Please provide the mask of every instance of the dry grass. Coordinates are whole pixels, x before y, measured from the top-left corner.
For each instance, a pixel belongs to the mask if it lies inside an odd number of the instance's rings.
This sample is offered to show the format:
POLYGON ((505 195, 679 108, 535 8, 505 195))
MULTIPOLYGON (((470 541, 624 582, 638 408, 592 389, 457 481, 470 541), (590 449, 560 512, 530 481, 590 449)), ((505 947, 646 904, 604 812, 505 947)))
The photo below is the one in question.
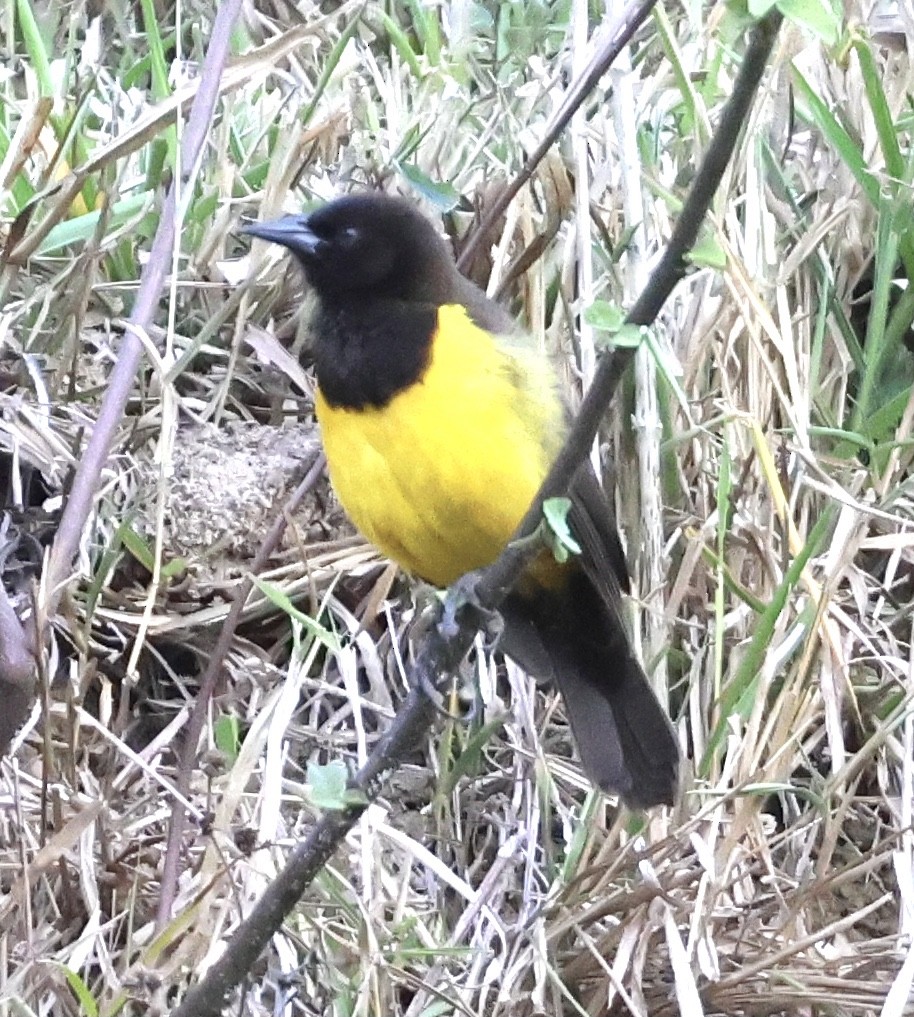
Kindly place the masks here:
MULTIPOLYGON (((883 329, 909 198, 910 168, 898 181, 859 52, 842 62, 790 27, 707 235, 726 256, 724 269, 698 266, 680 287, 653 336, 661 357, 642 352, 606 439, 636 582, 643 656, 668 699, 693 770, 679 808, 638 821, 591 791, 575 763, 557 699, 480 647, 467 669, 484 702, 473 724, 445 722, 390 783, 250 975, 242 1012, 252 1014, 832 1014, 907 1015, 914 965, 908 952, 914 911, 910 641, 912 355, 883 329), (825 106, 787 117, 791 58, 825 106), (875 287, 866 342, 851 308, 853 286, 875 264, 875 287), (852 141, 859 165, 829 131, 828 110, 852 141)), ((325 17, 272 4, 248 8, 233 69, 184 226, 173 285, 85 539, 47 663, 46 692, 1 770, 0 1013, 161 1013, 210 961, 313 820, 330 761, 362 762, 403 695, 401 659, 417 611, 411 590, 343 528, 328 491, 317 492, 245 613, 200 751, 172 923, 154 929, 166 825, 174 798, 174 756, 202 668, 246 560, 257 496, 237 510, 246 525, 212 532, 219 555, 187 539, 187 515, 177 519, 171 463, 199 455, 199 427, 293 427, 310 404, 269 357, 265 326, 298 351, 297 279, 270 249, 248 251, 232 232, 242 214, 266 217, 357 184, 447 181, 464 200, 450 224, 459 233, 539 138, 559 101, 565 72, 581 65, 580 31, 561 5, 444 8, 345 4, 325 17)), ((0 441, 11 480, 3 528, 6 587, 26 612, 41 555, 83 433, 93 420, 158 203, 158 159, 173 167, 175 88, 191 88, 209 12, 181 7, 180 60, 172 47, 173 13, 159 20, 167 79, 157 78, 157 38, 126 5, 83 30, 44 19, 59 48, 95 75, 52 87, 58 101, 37 138, 18 141, 23 168, 0 182, 7 222, 67 164, 88 167, 76 195, 38 197, 25 242, 51 220, 46 240, 2 275, 0 441)), ((522 308, 531 332, 572 367, 571 314, 598 299, 625 305, 638 290, 676 215, 678 199, 732 80, 725 14, 697 24, 670 10, 640 34, 633 61, 599 91, 509 214, 476 276, 522 308), (542 234, 550 241, 522 278, 510 265, 542 234)), ((908 142, 910 60, 899 35, 871 50, 902 154, 908 142)), ((8 33, 4 48, 23 55, 22 72, 1 81, 5 134, 40 114, 39 53, 8 33)), ((246 486, 278 510, 290 460, 247 481, 233 459, 224 501, 181 505, 196 520, 227 515, 246 486)), ((587 374, 601 336, 583 327, 579 360, 587 374)), ((88 7, 73 4, 73 25, 90 25, 88 7)))

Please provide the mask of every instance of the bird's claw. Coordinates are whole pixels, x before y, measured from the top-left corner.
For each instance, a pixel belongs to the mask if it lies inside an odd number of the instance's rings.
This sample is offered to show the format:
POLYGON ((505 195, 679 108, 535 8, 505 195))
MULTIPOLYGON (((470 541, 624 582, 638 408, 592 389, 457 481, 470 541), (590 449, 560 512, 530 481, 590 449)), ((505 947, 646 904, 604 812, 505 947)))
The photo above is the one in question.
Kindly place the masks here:
POLYGON ((444 695, 426 673, 420 673, 419 680, 419 686, 428 698, 439 715, 446 720, 462 724, 471 724, 477 716, 479 706, 477 694, 472 698, 470 708, 465 712, 459 714, 448 708, 444 695))
MULTIPOLYGON (((484 606, 479 599, 477 589, 481 573, 476 571, 466 574, 453 583, 445 592, 442 613, 438 626, 439 634, 446 639, 453 638, 468 621, 484 634, 487 650, 492 650, 500 638, 504 627, 500 613, 484 606), (471 618, 465 617, 468 610, 471 618)), ((479 710, 478 688, 468 712, 457 715, 446 704, 444 695, 427 674, 420 673, 419 684, 437 711, 446 719, 463 723, 472 723, 479 710)))
POLYGON ((460 628, 462 620, 461 616, 465 609, 471 609, 473 624, 484 633, 487 649, 494 648, 501 636, 504 626, 500 613, 482 604, 478 595, 478 586, 481 576, 481 571, 473 571, 462 576, 449 587, 445 594, 442 616, 439 626, 439 631, 444 638, 452 638, 460 628))

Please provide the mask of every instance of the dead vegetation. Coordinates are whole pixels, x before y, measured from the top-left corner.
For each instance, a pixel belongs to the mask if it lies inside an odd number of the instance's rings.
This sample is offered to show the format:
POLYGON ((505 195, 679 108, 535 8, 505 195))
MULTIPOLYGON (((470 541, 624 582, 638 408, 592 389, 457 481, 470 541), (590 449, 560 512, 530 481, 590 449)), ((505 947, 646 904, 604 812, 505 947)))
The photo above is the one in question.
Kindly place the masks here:
MULTIPOLYGON (((908 290, 910 171, 909 25, 882 21, 874 43, 864 22, 834 51, 789 25, 691 271, 642 349, 604 439, 635 576, 643 659, 668 697, 691 771, 680 807, 638 821, 591 791, 578 770, 556 698, 478 643, 457 694, 478 684, 480 707, 468 721, 446 720, 392 778, 248 977, 241 1012, 253 1014, 840 1014, 912 1014, 914 738, 910 677, 912 360, 908 290)), ((580 5, 403 5, 247 9, 192 198, 188 198, 168 291, 59 610, 43 668, 41 695, 1 771, 0 1006, 5 1014, 165 1013, 209 964, 322 808, 339 804, 344 765, 361 765, 404 695, 402 659, 425 595, 394 575, 344 525, 328 491, 318 489, 257 581, 210 709, 186 803, 189 814, 169 920, 156 924, 177 757, 200 677, 258 541, 253 531, 280 510, 311 435, 307 379, 292 379, 280 346, 300 354, 299 280, 273 249, 249 248, 233 232, 242 214, 266 218, 353 186, 383 185, 447 207, 446 228, 461 238, 540 138, 586 55, 580 5), (252 480, 244 480, 230 436, 253 435, 252 480), (220 453, 229 461, 222 495, 208 484, 220 453)), ((94 421, 176 149, 183 96, 192 93, 211 12, 142 6, 101 14, 77 2, 67 20, 23 4, 3 43, 17 65, 3 80, 2 217, 10 228, 0 314, 0 435, 7 491, 3 522, 5 587, 23 618, 49 603, 41 567, 73 464, 94 421), (73 169, 79 185, 64 202, 50 184, 73 169)), ((665 240, 735 72, 733 15, 716 8, 701 22, 676 9, 657 12, 507 213, 472 273, 521 312, 530 331, 566 364, 570 390, 589 377, 609 319, 636 294, 665 240)))

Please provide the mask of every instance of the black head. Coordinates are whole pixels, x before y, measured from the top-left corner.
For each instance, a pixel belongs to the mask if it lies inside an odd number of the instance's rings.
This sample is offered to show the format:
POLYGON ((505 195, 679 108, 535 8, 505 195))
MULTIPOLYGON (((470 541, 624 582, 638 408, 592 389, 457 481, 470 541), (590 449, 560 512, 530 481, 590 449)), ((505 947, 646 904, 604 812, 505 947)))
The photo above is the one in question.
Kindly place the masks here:
POLYGON ((448 247, 433 225, 408 200, 378 192, 364 192, 341 197, 307 215, 289 215, 271 222, 251 224, 243 229, 247 234, 286 246, 298 259, 310 284, 322 298, 333 302, 353 297, 390 299, 439 304, 453 299, 454 280, 458 278, 448 247))

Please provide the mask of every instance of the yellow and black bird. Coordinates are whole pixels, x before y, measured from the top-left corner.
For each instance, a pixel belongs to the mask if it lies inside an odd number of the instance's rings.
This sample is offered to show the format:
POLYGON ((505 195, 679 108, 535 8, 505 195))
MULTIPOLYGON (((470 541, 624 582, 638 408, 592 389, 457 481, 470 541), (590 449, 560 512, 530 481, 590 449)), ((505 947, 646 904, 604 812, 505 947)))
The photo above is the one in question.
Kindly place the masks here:
MULTIPOLYGON (((248 234, 285 246, 296 256, 317 299, 311 324, 318 389, 316 408, 332 481, 344 508, 365 536, 407 571, 440 587, 492 562, 511 538, 563 441, 568 425, 567 412, 546 358, 525 349, 514 321, 457 271, 445 240, 410 201, 381 193, 364 192, 339 198, 313 212, 245 227, 248 234)), ((584 766, 592 781, 637 809, 674 801, 680 755, 674 733, 630 647, 619 612, 621 595, 630 582, 609 503, 588 463, 580 468, 571 490, 568 523, 582 551, 563 566, 544 551, 500 609, 505 622, 501 648, 533 674, 553 680, 561 691, 584 766)))

